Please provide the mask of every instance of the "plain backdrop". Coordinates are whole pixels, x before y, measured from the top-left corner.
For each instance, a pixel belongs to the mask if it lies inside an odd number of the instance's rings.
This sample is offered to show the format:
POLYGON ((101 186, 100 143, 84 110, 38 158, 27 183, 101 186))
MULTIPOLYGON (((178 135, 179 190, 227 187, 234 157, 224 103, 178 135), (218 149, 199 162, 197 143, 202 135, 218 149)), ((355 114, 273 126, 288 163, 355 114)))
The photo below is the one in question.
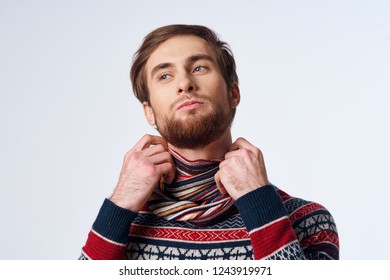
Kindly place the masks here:
POLYGON ((276 185, 292 195, 324 204, 334 216, 339 231, 342 259, 387 259, 389 250, 389 165, 390 37, 390 1, 342 1, 252 1, 206 0, 190 1, 95 1, 90 0, 44 1, 0 0, 0 259, 77 259, 92 224, 105 197, 109 196, 116 184, 124 154, 146 133, 156 133, 146 122, 140 105, 133 95, 129 79, 132 56, 147 33, 160 26, 175 23, 202 24, 214 29, 233 49, 238 67, 242 99, 233 126, 233 138, 244 137, 263 151, 270 179, 276 185))

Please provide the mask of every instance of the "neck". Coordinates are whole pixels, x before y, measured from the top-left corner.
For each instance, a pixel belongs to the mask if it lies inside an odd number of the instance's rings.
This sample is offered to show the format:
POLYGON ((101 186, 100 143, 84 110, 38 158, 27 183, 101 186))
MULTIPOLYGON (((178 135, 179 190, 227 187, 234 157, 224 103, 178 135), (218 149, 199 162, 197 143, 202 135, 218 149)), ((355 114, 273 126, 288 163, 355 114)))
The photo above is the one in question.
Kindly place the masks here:
POLYGON ((232 144, 232 139, 230 129, 227 129, 225 133, 221 137, 214 141, 203 147, 192 149, 182 148, 178 148, 168 143, 169 148, 181 155, 184 158, 189 161, 206 160, 213 160, 222 159, 229 150, 232 144))

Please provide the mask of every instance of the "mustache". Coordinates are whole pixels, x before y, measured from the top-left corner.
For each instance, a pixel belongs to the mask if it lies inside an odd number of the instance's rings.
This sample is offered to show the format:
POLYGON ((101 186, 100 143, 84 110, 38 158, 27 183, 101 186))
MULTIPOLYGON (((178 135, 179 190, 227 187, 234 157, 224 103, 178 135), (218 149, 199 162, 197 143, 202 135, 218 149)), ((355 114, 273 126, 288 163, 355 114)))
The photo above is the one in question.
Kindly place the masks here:
POLYGON ((194 100, 201 102, 208 101, 210 101, 210 98, 206 96, 201 96, 197 94, 193 94, 187 95, 183 95, 176 100, 170 107, 172 110, 176 108, 180 104, 187 101, 194 100))

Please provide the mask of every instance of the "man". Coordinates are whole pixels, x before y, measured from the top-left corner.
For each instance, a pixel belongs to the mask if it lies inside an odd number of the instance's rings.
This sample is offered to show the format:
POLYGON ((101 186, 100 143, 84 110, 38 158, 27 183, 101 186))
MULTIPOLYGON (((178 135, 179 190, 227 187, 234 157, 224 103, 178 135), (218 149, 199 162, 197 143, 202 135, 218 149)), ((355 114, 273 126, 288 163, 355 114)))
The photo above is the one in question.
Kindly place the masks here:
POLYGON ((332 217, 323 206, 290 196, 271 184, 268 179, 262 154, 260 150, 243 138, 232 141, 231 126, 240 98, 240 93, 234 58, 227 44, 221 41, 214 32, 204 26, 182 25, 172 25, 159 28, 147 35, 135 56, 131 71, 131 79, 135 95, 142 104, 148 124, 156 127, 161 136, 146 135, 125 155, 123 165, 117 185, 111 197, 105 200, 82 251, 81 259, 309 259, 339 259, 337 230, 332 217))

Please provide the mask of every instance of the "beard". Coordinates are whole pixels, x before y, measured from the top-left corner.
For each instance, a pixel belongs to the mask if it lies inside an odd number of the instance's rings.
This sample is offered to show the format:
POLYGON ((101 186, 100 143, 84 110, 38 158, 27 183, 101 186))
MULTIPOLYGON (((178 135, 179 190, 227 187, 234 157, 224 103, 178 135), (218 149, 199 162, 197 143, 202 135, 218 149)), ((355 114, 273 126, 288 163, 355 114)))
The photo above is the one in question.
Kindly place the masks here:
POLYGON ((183 120, 176 119, 174 115, 165 115, 160 118, 157 114, 156 117, 156 123, 157 129, 163 138, 169 143, 178 148, 194 149, 203 147, 218 139, 231 125, 235 114, 235 109, 231 109, 230 105, 228 111, 224 110, 223 106, 220 104, 211 103, 213 106, 212 110, 208 113, 199 112, 196 108, 187 112, 188 116, 183 120))

